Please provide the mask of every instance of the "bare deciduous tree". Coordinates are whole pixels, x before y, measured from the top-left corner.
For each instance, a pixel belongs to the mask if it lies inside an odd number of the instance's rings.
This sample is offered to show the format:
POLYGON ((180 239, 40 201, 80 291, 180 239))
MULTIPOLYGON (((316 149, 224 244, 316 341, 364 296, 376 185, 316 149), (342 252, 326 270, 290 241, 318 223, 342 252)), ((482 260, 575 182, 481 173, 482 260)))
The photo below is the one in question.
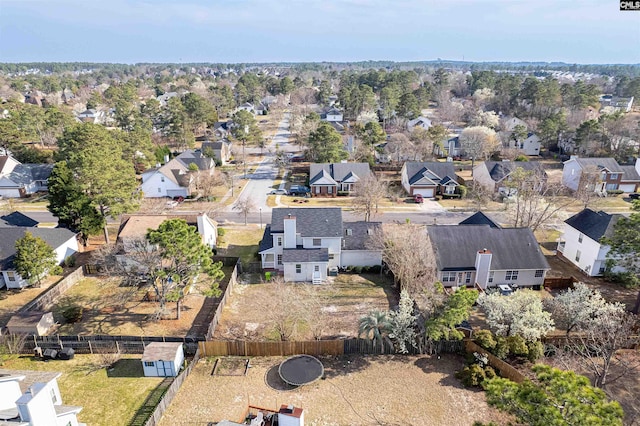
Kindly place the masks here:
POLYGON ((372 173, 362 179, 355 185, 354 196, 352 203, 353 211, 364 216, 364 221, 369 222, 378 212, 379 203, 388 195, 388 187, 386 182, 379 180, 372 173))
POLYGON ((244 217, 244 224, 247 225, 247 216, 251 211, 255 211, 256 207, 255 203, 251 198, 245 197, 240 199, 233 205, 232 209, 241 213, 244 217))
POLYGON ((598 190, 602 185, 602 174, 596 165, 588 165, 583 168, 578 184, 578 188, 575 192, 575 198, 579 200, 583 205, 584 208, 593 207, 602 196, 601 191, 598 190))

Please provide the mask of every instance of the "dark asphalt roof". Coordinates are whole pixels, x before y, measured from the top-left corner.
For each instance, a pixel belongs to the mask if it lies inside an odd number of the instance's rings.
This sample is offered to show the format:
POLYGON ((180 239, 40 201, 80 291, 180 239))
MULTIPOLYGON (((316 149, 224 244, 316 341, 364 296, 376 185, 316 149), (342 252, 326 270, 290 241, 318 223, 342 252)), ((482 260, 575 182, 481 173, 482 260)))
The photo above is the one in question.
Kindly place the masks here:
POLYGON ((16 252, 15 247, 16 241, 23 237, 26 232, 30 232, 33 236, 41 238, 54 249, 55 249, 76 235, 68 229, 58 228, 41 228, 19 227, 0 227, 0 267, 3 270, 9 270, 13 267, 12 263, 16 252))
POLYGON ((459 223, 459 225, 488 225, 495 228, 501 228, 501 226, 496 222, 484 213, 479 211, 459 223))
POLYGON ((371 173, 369 163, 312 163, 310 166, 310 184, 312 184, 320 177, 323 170, 327 173, 337 182, 342 182, 351 174, 355 174, 358 178, 362 179, 371 173))
POLYGON ((406 173, 410 184, 413 184, 423 178, 423 174, 426 172, 428 177, 437 184, 443 179, 448 176, 455 180, 456 178, 455 168, 452 162, 406 162, 404 166, 406 169, 406 173))
POLYGON ((283 252, 282 262, 284 263, 303 262, 328 262, 329 259, 328 248, 312 249, 307 249, 297 248, 295 249, 284 249, 283 252))
POLYGON ((484 164, 488 171, 493 181, 498 182, 502 180, 517 168, 521 168, 526 171, 541 171, 546 174, 542 166, 539 162, 530 162, 524 161, 520 162, 504 161, 499 162, 493 161, 486 161, 484 164))
POLYGON ((623 175, 621 179, 623 182, 628 181, 640 181, 640 175, 636 169, 635 166, 620 166, 623 172, 623 175))
POLYGON ((262 239, 259 244, 259 252, 269 249, 273 247, 273 240, 271 232, 271 225, 266 225, 264 233, 262 239))
POLYGON ((582 167, 589 166, 595 166, 599 168, 597 169, 605 168, 611 172, 623 172, 622 168, 615 159, 610 157, 603 157, 599 158, 576 158, 576 160, 582 167))
POLYGON ((275 208, 272 210, 271 233, 284 233, 284 218, 290 215, 296 217, 296 225, 297 231, 303 237, 341 237, 343 228, 342 213, 341 208, 275 208))
POLYGON ((595 212, 590 209, 585 209, 564 221, 570 226, 592 239, 598 241, 604 236, 610 236, 613 232, 613 227, 619 218, 624 216, 617 214, 609 214, 603 211, 595 212))
POLYGON ((491 270, 529 269, 549 269, 549 265, 541 251, 532 231, 528 228, 494 228, 487 225, 432 225, 427 227, 427 231, 436 252, 437 265, 439 270, 474 270, 477 251, 487 248, 492 254, 491 270))
POLYGON ((344 232, 343 238, 344 242, 343 250, 363 250, 367 249, 367 242, 373 233, 380 229, 382 224, 379 222, 368 222, 360 221, 358 222, 349 222, 343 224, 344 232))
POLYGON ((15 211, 9 214, 1 216, 0 226, 29 227, 36 227, 40 222, 21 212, 15 211))

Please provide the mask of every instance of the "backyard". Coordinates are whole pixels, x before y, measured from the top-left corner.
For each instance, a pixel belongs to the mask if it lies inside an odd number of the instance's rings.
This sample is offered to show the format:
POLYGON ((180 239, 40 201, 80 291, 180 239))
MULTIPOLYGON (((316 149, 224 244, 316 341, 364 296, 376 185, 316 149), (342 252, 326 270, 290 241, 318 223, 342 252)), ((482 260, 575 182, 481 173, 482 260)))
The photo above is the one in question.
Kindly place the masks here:
POLYGON ((324 379, 300 388, 292 389, 282 382, 276 370, 284 358, 251 358, 247 376, 211 376, 215 358, 201 359, 188 378, 161 421, 161 426, 204 424, 228 419, 232 421, 240 420, 249 404, 276 410, 282 404, 292 404, 305 410, 305 419, 308 424, 327 425, 368 425, 377 424, 400 425, 451 425, 454 418, 456 425, 472 425, 474 421, 505 423, 509 418, 486 405, 484 393, 463 388, 453 374, 464 366, 463 357, 447 355, 442 357, 418 356, 375 356, 321 357, 325 370, 324 379))
POLYGON ((21 290, 8 289, 4 288, 0 290, 0 328, 5 327, 11 316, 12 316, 21 308, 41 294, 62 278, 59 276, 52 276, 46 278, 40 287, 31 286, 21 290))
POLYGON ((218 254, 223 256, 240 257, 243 263, 259 261, 257 256, 258 250, 258 245, 264 234, 264 230, 257 225, 253 224, 247 225, 228 225, 220 226, 221 229, 224 229, 224 235, 218 238, 218 254))
POLYGON ((397 304, 397 293, 388 277, 375 274, 342 274, 332 279, 327 284, 315 285, 308 283, 286 283, 282 289, 282 284, 262 283, 257 275, 250 275, 249 283, 235 285, 230 299, 222 311, 221 320, 214 337, 218 339, 245 339, 254 340, 277 339, 278 335, 274 330, 274 323, 282 319, 280 306, 284 308, 291 316, 285 319, 293 329, 292 340, 308 340, 317 337, 326 338, 357 337, 358 320, 373 310, 387 310, 397 304), (293 313, 297 310, 303 311, 297 316, 293 313))
POLYGON ((145 417, 152 408, 146 404, 155 405, 169 383, 162 378, 144 377, 140 357, 125 355, 111 369, 99 368, 101 361, 100 355, 77 355, 70 361, 40 361, 30 356, 23 356, 6 361, 1 368, 16 370, 30 370, 56 372, 62 373, 58 380, 64 404, 82 406, 83 409, 78 416, 79 421, 94 426, 144 424, 144 419, 137 416, 145 417))

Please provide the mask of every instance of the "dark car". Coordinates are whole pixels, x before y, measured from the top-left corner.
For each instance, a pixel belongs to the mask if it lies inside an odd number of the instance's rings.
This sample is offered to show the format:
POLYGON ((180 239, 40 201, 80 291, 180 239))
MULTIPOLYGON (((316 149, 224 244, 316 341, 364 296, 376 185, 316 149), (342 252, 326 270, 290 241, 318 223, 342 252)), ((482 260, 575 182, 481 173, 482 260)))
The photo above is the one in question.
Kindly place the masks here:
POLYGON ((628 197, 632 200, 639 200, 640 198, 640 193, 630 193, 628 197))
POLYGON ((289 190, 290 195, 295 196, 304 196, 309 193, 310 193, 310 189, 308 187, 299 185, 292 185, 289 190))

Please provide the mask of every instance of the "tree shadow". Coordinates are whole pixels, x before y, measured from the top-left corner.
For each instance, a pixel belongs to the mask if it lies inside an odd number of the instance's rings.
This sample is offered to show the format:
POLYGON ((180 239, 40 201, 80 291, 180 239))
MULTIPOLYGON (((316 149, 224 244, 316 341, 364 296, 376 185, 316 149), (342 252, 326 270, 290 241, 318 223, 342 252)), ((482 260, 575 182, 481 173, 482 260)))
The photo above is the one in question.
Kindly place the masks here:
POLYGON ((166 378, 152 391, 138 410, 129 424, 129 426, 144 426, 149 418, 154 412, 156 407, 173 381, 173 378, 166 378))
POLYGON ((476 389, 465 387, 455 376, 456 372, 463 369, 465 365, 465 360, 462 355, 448 354, 443 354, 439 355, 423 355, 414 361, 414 365, 422 370, 426 374, 440 374, 444 376, 438 382, 443 386, 448 386, 456 388, 475 391, 476 389))
POLYGON ((144 377, 144 371, 140 359, 121 359, 114 363, 111 368, 107 368, 107 377, 112 378, 121 378, 144 377))
POLYGON ((324 367, 324 374, 323 379, 328 379, 362 371, 370 366, 370 362, 367 356, 359 355, 342 355, 344 356, 332 357, 325 357, 319 358, 324 367))

